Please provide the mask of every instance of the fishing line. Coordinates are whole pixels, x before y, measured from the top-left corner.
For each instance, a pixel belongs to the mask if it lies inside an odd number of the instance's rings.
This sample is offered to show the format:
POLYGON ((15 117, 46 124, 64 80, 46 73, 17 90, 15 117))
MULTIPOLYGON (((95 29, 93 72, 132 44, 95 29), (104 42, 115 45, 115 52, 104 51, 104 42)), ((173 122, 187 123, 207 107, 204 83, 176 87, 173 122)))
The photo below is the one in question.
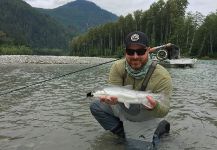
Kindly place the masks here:
MULTIPOLYGON (((1 96, 17 91, 19 91, 25 89, 29 87, 35 86, 42 83, 47 82, 52 80, 61 78, 67 76, 68 76, 72 74, 80 72, 86 70, 96 67, 109 63, 116 61, 122 58, 119 58, 117 59, 102 63, 89 67, 84 68, 76 71, 70 72, 65 74, 50 78, 44 80, 28 85, 18 88, 14 89, 11 90, 6 92, 0 93, 0 97, 1 96)), ((161 45, 159 46, 151 48, 154 50, 158 50, 162 48, 164 48, 168 45, 161 45)))
POLYGON ((72 74, 73 74, 86 70, 100 66, 106 64, 116 61, 120 59, 122 58, 120 58, 118 59, 117 59, 109 61, 102 63, 89 67, 88 67, 78 70, 71 72, 65 74, 50 78, 44 80, 28 85, 18 88, 14 89, 11 90, 6 92, 0 93, 0 97, 1 96, 17 91, 19 91, 25 89, 29 87, 35 86, 40 84, 46 82, 56 79, 62 78, 63 77, 68 76, 72 74))

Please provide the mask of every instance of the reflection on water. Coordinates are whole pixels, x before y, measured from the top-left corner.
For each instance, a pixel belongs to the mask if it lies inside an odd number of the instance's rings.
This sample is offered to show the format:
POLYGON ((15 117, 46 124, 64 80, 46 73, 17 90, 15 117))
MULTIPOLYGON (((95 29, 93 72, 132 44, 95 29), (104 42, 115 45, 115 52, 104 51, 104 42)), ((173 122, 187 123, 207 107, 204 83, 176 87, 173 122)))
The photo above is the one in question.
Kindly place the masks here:
MULTIPOLYGON (((62 78, 54 80, 35 86, 8 94, 0 97, 0 149, 5 150, 23 150, 27 149, 42 150, 57 150, 62 149, 67 150, 106 149, 104 150, 117 149, 125 149, 123 144, 120 144, 116 137, 103 129, 100 126, 91 115, 89 109, 90 100, 86 99, 86 93, 96 87, 105 85, 110 65, 104 65, 94 69, 84 71, 62 78)), ((198 61, 197 65, 191 69, 176 69, 174 68, 168 69, 172 76, 174 89, 172 99, 170 112, 166 118, 171 124, 171 134, 161 142, 161 149, 216 149, 217 131, 217 96, 216 92, 217 88, 217 61, 198 61)), ((86 65, 39 65, 28 64, 24 65, 0 65, 0 93, 4 92, 63 74, 87 67, 86 65)))

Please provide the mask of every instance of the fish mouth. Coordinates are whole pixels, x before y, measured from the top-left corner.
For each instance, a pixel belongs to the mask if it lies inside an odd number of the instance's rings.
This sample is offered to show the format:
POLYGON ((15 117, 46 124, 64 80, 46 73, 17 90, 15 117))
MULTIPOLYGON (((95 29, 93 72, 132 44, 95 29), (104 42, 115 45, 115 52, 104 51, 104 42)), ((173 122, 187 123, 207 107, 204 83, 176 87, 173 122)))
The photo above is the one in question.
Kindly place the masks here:
POLYGON ((90 93, 87 93, 86 97, 93 97, 93 96, 92 92, 88 92, 90 93))

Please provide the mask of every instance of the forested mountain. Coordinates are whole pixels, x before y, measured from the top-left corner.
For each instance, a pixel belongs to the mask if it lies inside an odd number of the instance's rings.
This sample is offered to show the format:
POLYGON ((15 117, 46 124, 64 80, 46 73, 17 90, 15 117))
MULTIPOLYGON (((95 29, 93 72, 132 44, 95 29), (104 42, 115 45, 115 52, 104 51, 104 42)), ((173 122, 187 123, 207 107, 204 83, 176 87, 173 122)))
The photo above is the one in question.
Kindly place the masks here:
POLYGON ((118 17, 115 15, 107 11, 102 9, 92 2, 84 0, 75 0, 77 1, 70 2, 64 5, 54 9, 39 9, 40 11, 45 13, 51 16, 57 20, 62 23, 73 31, 82 32, 87 31, 89 28, 106 23, 111 22, 117 21, 118 17))
POLYGON ((64 50, 68 49, 68 44, 72 37, 81 33, 92 27, 112 21, 117 20, 117 16, 107 11, 102 9, 91 2, 83 0, 78 0, 67 4, 62 6, 55 9, 42 9, 34 8, 22 0, 0 0, 0 54, 22 54, 24 51, 24 54, 51 54, 58 53, 58 55, 67 54, 64 50))
POLYGON ((181 50, 181 55, 196 57, 207 57, 217 58, 217 12, 212 13, 205 17, 200 13, 198 12, 194 14, 190 13, 186 13, 186 9, 188 5, 188 0, 159 0, 153 3, 147 11, 138 10, 133 13, 126 16, 120 16, 118 21, 114 23, 109 23, 93 29, 89 30, 88 33, 81 36, 75 37, 71 42, 71 55, 101 56, 115 56, 119 55, 123 53, 124 46, 123 42, 126 35, 130 32, 137 30, 141 31, 146 33, 149 38, 149 42, 150 46, 155 46, 163 44, 170 42, 177 45, 181 50))
POLYGON ((5 35, 4 39, 7 39, 10 43, 31 46, 29 47, 46 48, 66 48, 69 40, 69 36, 67 36, 67 32, 64 26, 59 23, 47 15, 43 14, 25 2, 21 0, 0 0, 0 27, 1 35, 5 35))
POLYGON ((118 17, 100 8, 91 2, 83 0, 78 0, 59 7, 55 9, 47 10, 33 8, 22 0, 0 0, 0 54, 51 54, 64 55, 68 53, 64 52, 62 54, 62 49, 66 49, 70 42, 71 55, 94 56, 104 56, 109 57, 121 54, 123 51, 124 46, 123 44, 124 38, 129 32, 137 30, 144 32, 147 34, 150 40, 150 46, 155 46, 171 42, 181 48, 181 54, 194 57, 210 57, 217 58, 217 11, 212 13, 205 17, 199 12, 192 14, 185 11, 188 5, 188 0, 159 0, 152 4, 148 10, 144 11, 138 10, 133 13, 126 16, 120 16, 116 22, 113 21, 118 17), (72 38, 77 33, 74 31, 85 31, 90 28, 88 32, 79 36, 72 38))

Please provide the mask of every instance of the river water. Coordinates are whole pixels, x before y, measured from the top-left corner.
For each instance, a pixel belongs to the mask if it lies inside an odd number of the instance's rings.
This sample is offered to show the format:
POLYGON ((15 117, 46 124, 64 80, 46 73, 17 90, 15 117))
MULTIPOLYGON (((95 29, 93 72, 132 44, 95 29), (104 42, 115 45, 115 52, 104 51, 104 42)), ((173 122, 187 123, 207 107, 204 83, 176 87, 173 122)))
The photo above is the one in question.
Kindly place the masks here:
MULTIPOLYGON (((111 64, 80 72, 69 76, 46 82, 42 84, 24 89, 0 96, 0 149, 3 150, 94 150, 115 150, 124 149, 123 145, 117 142, 117 138, 113 135, 102 128, 91 115, 89 109, 90 100, 86 98, 86 93, 95 88, 106 84, 107 77, 111 64)), ((199 60, 194 68, 188 68, 182 69, 172 68, 168 69, 172 76, 174 89, 173 92, 170 111, 166 118, 171 124, 171 133, 164 139, 162 139, 160 149, 175 150, 175 149, 186 150, 217 150, 217 61, 205 61, 199 60)), ((65 65, 13 64, 8 65, 0 65, 0 90, 1 94, 9 91, 18 88, 77 70, 87 67, 89 65, 65 65)))

